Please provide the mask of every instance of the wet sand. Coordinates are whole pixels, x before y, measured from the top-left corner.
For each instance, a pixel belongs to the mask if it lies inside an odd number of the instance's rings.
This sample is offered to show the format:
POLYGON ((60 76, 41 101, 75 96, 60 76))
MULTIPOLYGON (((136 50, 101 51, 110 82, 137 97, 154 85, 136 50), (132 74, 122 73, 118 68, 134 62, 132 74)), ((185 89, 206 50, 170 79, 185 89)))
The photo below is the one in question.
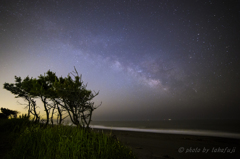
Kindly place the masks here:
POLYGON ((115 130, 98 129, 94 129, 94 131, 102 131, 105 133, 112 133, 116 137, 123 143, 132 149, 133 151, 139 159, 216 159, 240 159, 240 139, 217 137, 199 136, 195 135, 169 134, 158 133, 140 132, 131 131, 115 130))

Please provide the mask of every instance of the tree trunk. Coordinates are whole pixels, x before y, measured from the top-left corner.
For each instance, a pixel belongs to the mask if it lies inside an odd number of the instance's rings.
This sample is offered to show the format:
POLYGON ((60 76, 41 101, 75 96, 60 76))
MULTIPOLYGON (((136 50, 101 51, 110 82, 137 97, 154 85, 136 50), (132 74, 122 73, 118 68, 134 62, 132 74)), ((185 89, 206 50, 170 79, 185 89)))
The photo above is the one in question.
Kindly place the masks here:
POLYGON ((58 125, 59 124, 63 123, 62 122, 62 113, 60 108, 57 103, 57 109, 59 114, 58 114, 60 118, 59 121, 58 125))
POLYGON ((46 121, 45 126, 47 126, 49 122, 49 112, 47 108, 47 105, 46 98, 42 96, 41 95, 41 99, 44 104, 44 109, 46 110, 44 110, 46 113, 46 117, 47 117, 46 121))

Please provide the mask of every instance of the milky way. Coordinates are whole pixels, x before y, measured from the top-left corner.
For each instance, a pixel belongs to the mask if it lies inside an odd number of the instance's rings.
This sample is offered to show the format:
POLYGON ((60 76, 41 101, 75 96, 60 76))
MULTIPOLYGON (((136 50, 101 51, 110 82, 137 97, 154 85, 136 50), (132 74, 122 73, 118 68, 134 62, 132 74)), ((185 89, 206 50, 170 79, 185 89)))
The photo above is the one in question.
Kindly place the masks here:
MULTIPOLYGON (((137 120, 175 118, 237 118, 240 111, 238 91, 240 87, 239 83, 240 77, 239 61, 240 41, 240 5, 238 1, 214 1, 208 0, 195 1, 189 0, 177 1, 139 0, 113 1, 109 0, 67 1, 48 0, 34 1, 29 0, 23 1, 9 1, 5 0, 0 3, 0 57, 1 75, 0 84, 14 81, 14 75, 24 77, 29 76, 36 77, 50 69, 59 76, 65 76, 75 68, 82 74, 84 82, 88 84, 88 88, 96 91, 100 90, 100 94, 95 100, 96 104, 103 101, 103 105, 96 110, 94 120, 137 120)), ((25 111, 16 102, 13 95, 2 89, 0 98, 4 106, 8 104, 10 108, 25 111)))

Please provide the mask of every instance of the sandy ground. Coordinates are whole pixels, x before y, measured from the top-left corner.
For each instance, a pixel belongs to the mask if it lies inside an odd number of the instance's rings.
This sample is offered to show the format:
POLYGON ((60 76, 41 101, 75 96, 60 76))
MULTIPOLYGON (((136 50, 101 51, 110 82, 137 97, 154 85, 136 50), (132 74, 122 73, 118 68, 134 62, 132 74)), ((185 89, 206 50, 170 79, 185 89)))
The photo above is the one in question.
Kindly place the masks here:
MULTIPOLYGON (((140 159, 240 159, 240 139, 225 138, 219 137, 196 136, 192 135, 180 135, 172 134, 154 133, 140 132, 128 131, 112 130, 108 130, 94 129, 94 131, 102 131, 109 134, 110 132, 123 143, 132 149, 136 156, 140 159)), ((11 140, 6 138, 6 134, 0 133, 0 158, 5 155, 5 153, 11 149, 11 145, 7 143, 11 140)))
POLYGON ((185 135, 167 134, 157 133, 137 132, 129 131, 109 130, 93 129, 97 131, 102 131, 106 133, 110 133, 110 131, 122 142, 126 145, 130 147, 139 159, 240 159, 240 139, 225 138, 219 137, 196 136, 190 135, 185 135))

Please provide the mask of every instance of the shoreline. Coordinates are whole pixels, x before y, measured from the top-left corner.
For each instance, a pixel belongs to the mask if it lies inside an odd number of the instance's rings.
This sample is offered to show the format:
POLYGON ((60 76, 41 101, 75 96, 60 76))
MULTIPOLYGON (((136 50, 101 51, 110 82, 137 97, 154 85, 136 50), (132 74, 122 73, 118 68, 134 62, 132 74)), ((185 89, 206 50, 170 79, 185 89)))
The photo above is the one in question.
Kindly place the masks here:
POLYGON ((168 134, 185 135, 203 136, 214 137, 222 137, 227 138, 240 139, 240 133, 236 133, 220 131, 206 130, 189 130, 171 129, 145 129, 141 128, 123 127, 111 127, 99 125, 90 125, 90 128, 93 129, 101 129, 112 130, 129 131, 139 132, 154 133, 168 134))
MULTIPOLYGON (((193 159, 191 158, 198 159, 211 159, 215 158, 222 159, 235 159, 240 158, 240 139, 221 137, 203 136, 197 135, 165 133, 148 132, 130 131, 124 130, 104 129, 94 128, 90 127, 93 132, 102 132, 106 134, 110 134, 111 133, 114 138, 116 138, 126 146, 131 148, 134 154, 140 159, 193 159)), ((8 143, 9 142, 8 138, 2 138, 4 142, 8 143)), ((5 151, 1 151, 2 155, 6 152, 7 148, 5 151)), ((1 144, 2 146, 5 144, 1 142, 1 144)))
POLYGON ((191 158, 198 159, 211 159, 215 158, 222 159, 233 159, 240 158, 240 139, 228 138, 224 137, 202 136, 197 135, 177 134, 162 133, 133 131, 106 129, 93 128, 92 130, 98 132, 102 132, 107 134, 111 133, 114 137, 118 138, 121 142, 132 149, 136 156, 140 159, 193 159, 191 158))

